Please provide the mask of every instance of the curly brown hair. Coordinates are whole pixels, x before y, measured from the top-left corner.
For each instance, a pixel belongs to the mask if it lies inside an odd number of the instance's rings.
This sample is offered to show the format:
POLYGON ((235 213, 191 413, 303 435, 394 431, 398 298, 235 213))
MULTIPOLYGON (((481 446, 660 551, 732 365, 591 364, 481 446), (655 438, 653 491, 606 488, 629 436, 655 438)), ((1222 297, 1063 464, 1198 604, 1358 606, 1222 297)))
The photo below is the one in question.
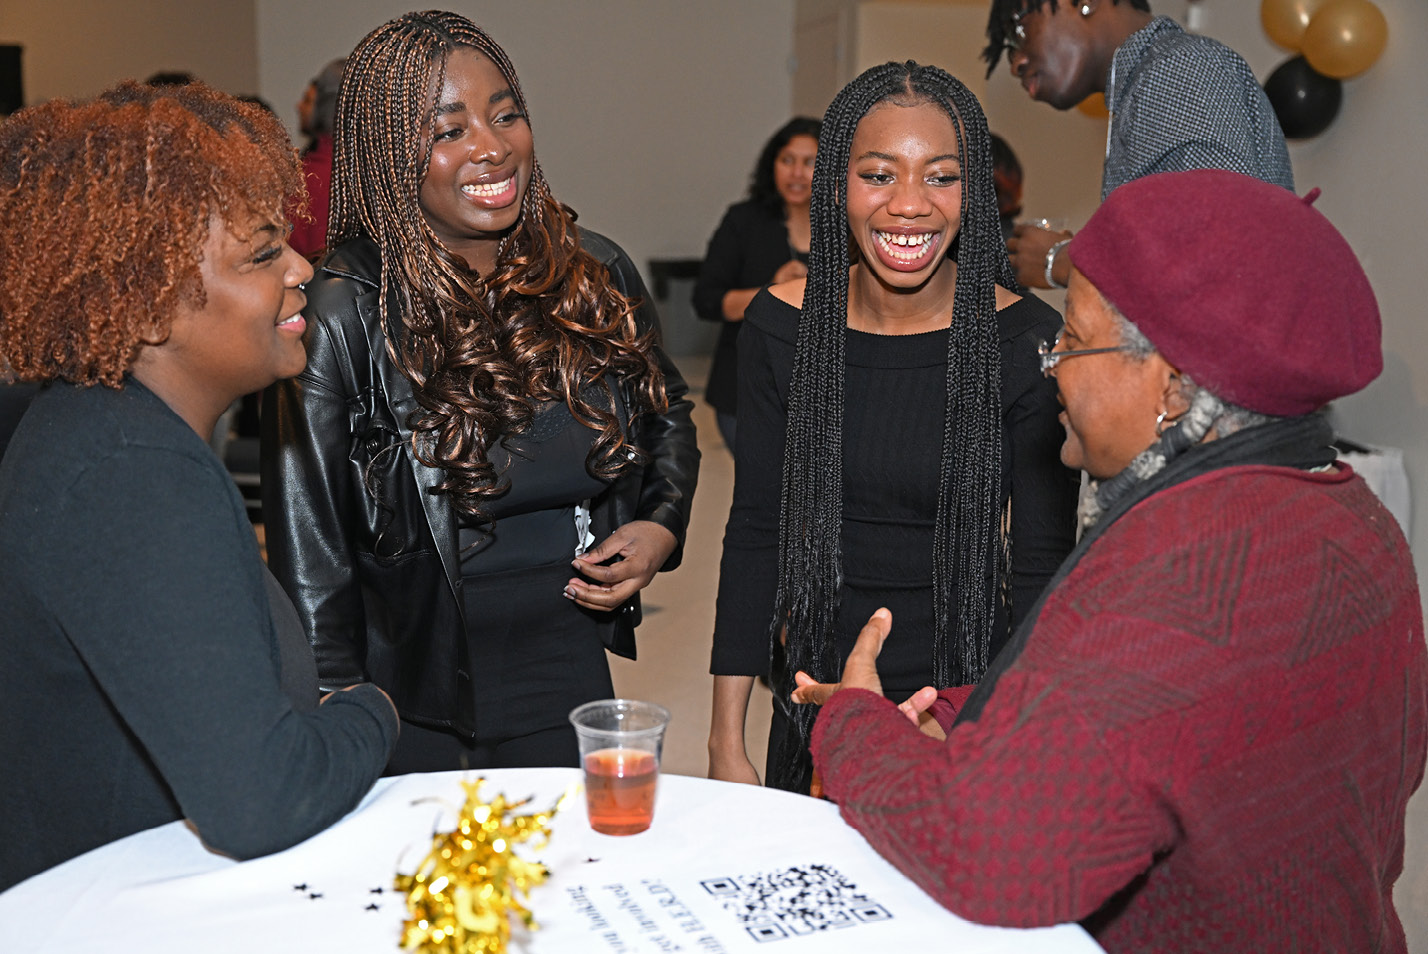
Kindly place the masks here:
POLYGON ((0 353, 18 379, 118 386, 145 344, 164 340, 181 303, 204 300, 199 263, 213 213, 230 225, 258 216, 284 224, 284 196, 302 196, 301 172, 283 127, 271 113, 202 85, 155 87, 126 82, 86 102, 57 100, 22 110, 0 124, 0 322, 0 353))
POLYGON ((522 114, 528 111, 513 67, 503 50, 470 20, 447 11, 404 14, 367 35, 348 58, 336 109, 334 173, 327 247, 364 235, 378 244, 382 260, 380 306, 389 354, 412 383, 420 409, 411 420, 413 452, 423 463, 444 470, 442 489, 460 512, 481 516, 481 504, 506 489, 486 454, 493 442, 528 429, 536 402, 563 401, 580 422, 599 430, 586 464, 594 475, 611 479, 643 454, 631 446, 606 390, 620 381, 631 382, 629 417, 668 407, 652 331, 641 335, 634 318, 636 304, 612 286, 607 269, 580 246, 574 211, 553 199, 537 160, 522 202, 520 220, 500 245, 494 270, 482 277, 443 245, 420 212, 419 193, 429 162, 436 103, 450 56, 457 48, 471 48, 493 61, 509 84, 522 114))

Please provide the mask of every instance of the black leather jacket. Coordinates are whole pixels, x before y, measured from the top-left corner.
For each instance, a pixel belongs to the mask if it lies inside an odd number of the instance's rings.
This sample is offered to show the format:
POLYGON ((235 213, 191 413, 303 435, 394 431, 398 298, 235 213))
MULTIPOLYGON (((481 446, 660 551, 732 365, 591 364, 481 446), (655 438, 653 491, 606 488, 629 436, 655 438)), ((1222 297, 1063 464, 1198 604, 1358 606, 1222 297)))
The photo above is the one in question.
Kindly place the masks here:
MULTIPOLYGON (((410 383, 387 354, 378 308, 380 253, 375 243, 363 238, 345 242, 331 253, 307 287, 307 368, 299 377, 273 386, 265 396, 262 441, 262 491, 269 564, 296 604, 314 651, 323 688, 336 688, 371 680, 388 692, 405 720, 473 735, 473 712, 455 514, 445 496, 433 490, 444 475, 413 458, 408 420, 417 407, 410 383)), ((592 508, 592 532, 598 541, 632 519, 656 521, 674 534, 678 545, 661 570, 672 570, 680 561, 699 460, 686 383, 661 349, 657 352, 669 399, 668 411, 630 421, 632 442, 648 454, 648 462, 625 472, 592 508)), ((582 247, 607 266, 617 289, 640 302, 636 318, 641 328, 658 327, 658 318, 636 269, 620 248, 597 233, 581 230, 582 247)), ((611 651, 633 658, 640 611, 638 594, 602 623, 602 637, 611 651)))

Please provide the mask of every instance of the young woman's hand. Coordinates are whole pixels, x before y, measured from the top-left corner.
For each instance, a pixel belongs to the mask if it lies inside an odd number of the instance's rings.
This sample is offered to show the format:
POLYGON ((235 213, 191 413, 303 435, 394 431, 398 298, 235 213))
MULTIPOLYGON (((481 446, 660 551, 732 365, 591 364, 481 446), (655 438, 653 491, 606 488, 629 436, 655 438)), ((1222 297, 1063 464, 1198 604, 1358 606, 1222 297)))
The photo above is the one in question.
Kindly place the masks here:
POLYGON ((761 784, 757 771, 748 757, 746 751, 717 751, 711 746, 709 752, 708 778, 718 780, 755 785, 761 784))
POLYGON ((571 563, 578 572, 589 579, 573 578, 566 584, 565 595, 582 606, 594 610, 614 610, 647 585, 673 552, 677 544, 676 538, 668 529, 654 522, 636 520, 619 527, 604 540, 571 563), (600 565, 617 557, 614 563, 600 565))

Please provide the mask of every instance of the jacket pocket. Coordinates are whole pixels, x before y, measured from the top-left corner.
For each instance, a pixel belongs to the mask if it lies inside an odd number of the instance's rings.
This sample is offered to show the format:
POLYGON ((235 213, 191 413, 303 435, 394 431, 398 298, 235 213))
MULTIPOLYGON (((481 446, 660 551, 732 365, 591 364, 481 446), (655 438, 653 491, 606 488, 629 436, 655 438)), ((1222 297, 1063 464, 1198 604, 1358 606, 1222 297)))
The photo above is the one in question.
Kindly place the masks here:
POLYGON ((462 707, 462 694, 469 696, 464 627, 448 591, 442 565, 434 553, 407 553, 386 560, 364 552, 358 558, 366 624, 365 666, 370 679, 389 693, 403 717, 429 724, 450 724, 462 707))
POLYGON ((409 449, 386 410, 387 402, 381 388, 373 386, 365 389, 349 403, 350 448, 348 454, 362 492, 357 503, 367 550, 378 564, 391 563, 413 554, 431 552, 430 535, 421 516, 424 512, 412 472, 409 449))

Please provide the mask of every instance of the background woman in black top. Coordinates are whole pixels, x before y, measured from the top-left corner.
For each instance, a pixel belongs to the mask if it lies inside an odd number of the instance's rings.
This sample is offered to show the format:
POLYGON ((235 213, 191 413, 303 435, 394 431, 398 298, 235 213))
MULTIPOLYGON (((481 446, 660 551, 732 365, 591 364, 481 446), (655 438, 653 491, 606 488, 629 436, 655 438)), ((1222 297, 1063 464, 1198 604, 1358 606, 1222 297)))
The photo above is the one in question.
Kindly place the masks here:
POLYGON ((437 11, 404 15, 367 35, 349 57, 338 98, 329 252, 309 288, 309 365, 301 379, 277 390, 265 419, 264 488, 270 560, 300 609, 325 685, 372 681, 389 690, 405 723, 389 772, 579 763, 570 708, 613 693, 605 647, 632 656, 638 593, 658 571, 677 566, 697 473, 698 454, 684 383, 659 346, 657 320, 636 270, 614 242, 575 226, 573 213, 552 196, 537 162, 521 89, 503 50, 464 16, 437 11))
POLYGON ((740 419, 733 507, 725 537, 712 668, 716 676, 710 745, 712 777, 758 781, 744 749, 743 724, 753 677, 771 669, 776 704, 767 771, 768 784, 807 791, 812 776, 807 743, 814 707, 791 705, 792 673, 802 669, 819 681, 834 682, 862 624, 880 606, 890 607, 900 626, 877 661, 884 691, 898 702, 923 686, 974 684, 1072 546, 1077 480, 1058 460, 1062 437, 1054 386, 1040 374, 1036 344, 1056 334, 1059 316, 1035 298, 1021 297, 1001 240, 985 118, 974 96, 942 70, 908 63, 870 69, 838 94, 825 117, 814 179, 810 276, 764 291, 750 304, 740 343, 740 419))
POLYGON ((704 397, 716 410, 720 433, 732 453, 735 442, 737 395, 737 340, 747 306, 763 285, 805 277, 810 237, 809 207, 813 169, 821 123, 815 119, 797 116, 778 130, 764 146, 754 170, 748 199, 729 207, 709 244, 692 299, 696 312, 703 320, 723 322, 704 397))

